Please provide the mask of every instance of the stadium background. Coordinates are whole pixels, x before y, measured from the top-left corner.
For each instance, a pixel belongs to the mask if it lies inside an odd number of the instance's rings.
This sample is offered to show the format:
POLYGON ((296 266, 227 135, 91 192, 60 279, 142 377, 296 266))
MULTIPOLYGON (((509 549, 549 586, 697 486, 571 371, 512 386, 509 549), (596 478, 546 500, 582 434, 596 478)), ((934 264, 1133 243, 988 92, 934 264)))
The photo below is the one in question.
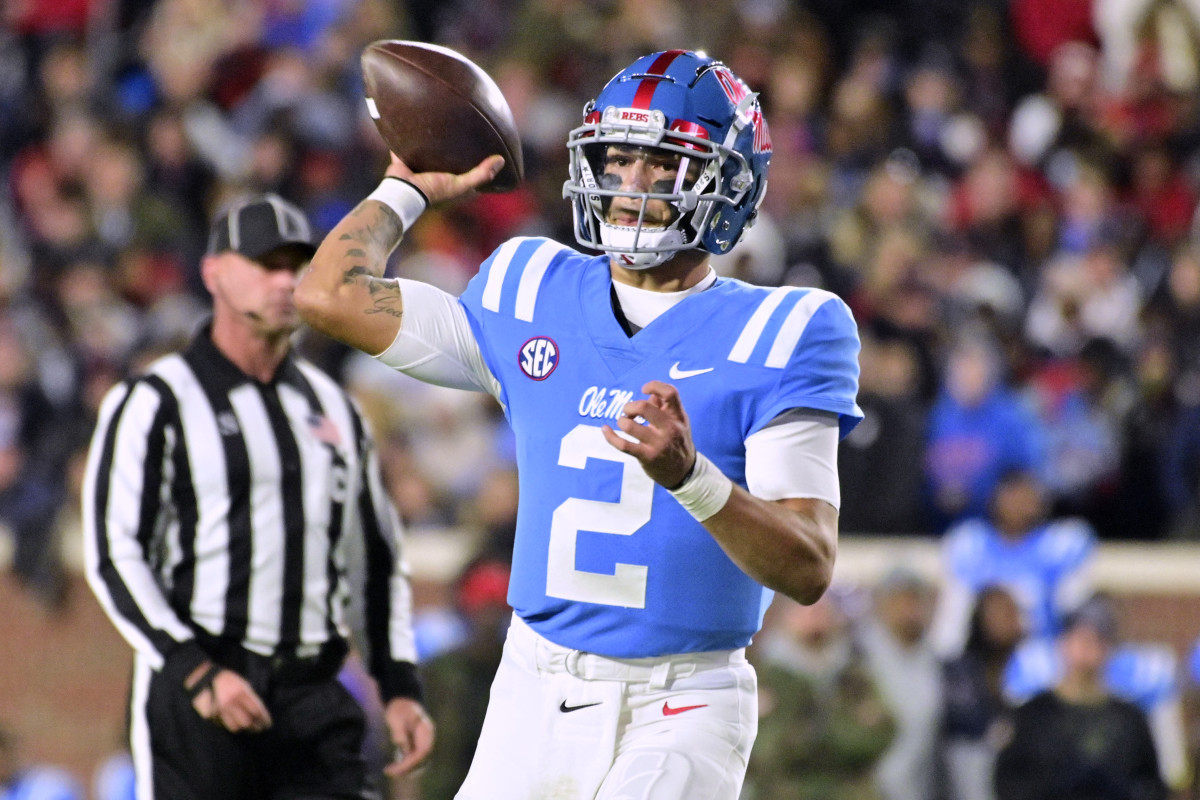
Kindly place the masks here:
MULTIPOLYGON (((670 0, 312 0, 8 0, 0 34, 0 461, 0 560, 11 568, 0 580, 0 721, 21 734, 26 757, 67 766, 84 782, 102 757, 117 749, 129 654, 78 577, 78 474, 96 402, 106 387, 191 332, 205 305, 196 270, 212 210, 242 191, 273 190, 301 204, 323 232, 376 184, 386 158, 362 103, 356 56, 377 38, 413 38, 455 46, 487 68, 505 91, 522 131, 528 180, 521 189, 424 216, 396 257, 396 272, 458 290, 492 246, 518 232, 570 239, 568 205, 561 199, 566 133, 605 78, 644 52, 684 45, 715 54, 762 94, 776 149, 762 224, 718 269, 761 283, 821 284, 848 299, 863 329, 863 403, 872 422, 843 447, 844 533, 837 580, 868 586, 893 565, 912 566, 937 581, 939 536, 949 522, 983 502, 994 476, 979 468, 979 486, 957 485, 974 456, 934 436, 938 415, 954 404, 951 364, 971 364, 1026 416, 1021 430, 975 430, 983 444, 1017 436, 1030 444, 1020 463, 1043 476, 1057 514, 1083 515, 1101 538, 1096 584, 1117 596, 1126 636, 1170 643, 1184 666, 1200 626, 1200 270, 1193 221, 1200 182, 1200 23, 1189 2, 1136 0, 743 0, 692 4, 670 0)), ((304 352, 348 382, 374 419, 394 495, 409 525, 418 602, 426 610, 444 606, 457 569, 484 543, 503 541, 515 502, 509 442, 493 408, 477 398, 422 387, 326 343, 303 338, 304 352)))

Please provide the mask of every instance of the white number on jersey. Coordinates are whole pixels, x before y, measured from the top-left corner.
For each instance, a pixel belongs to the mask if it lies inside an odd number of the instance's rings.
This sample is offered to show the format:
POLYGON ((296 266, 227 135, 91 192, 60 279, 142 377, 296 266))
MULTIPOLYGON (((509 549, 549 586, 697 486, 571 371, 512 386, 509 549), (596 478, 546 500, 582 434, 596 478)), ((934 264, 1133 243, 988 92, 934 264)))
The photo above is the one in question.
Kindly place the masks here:
POLYGON ((590 457, 622 464, 622 489, 617 503, 569 497, 553 513, 547 568, 546 595, 569 600, 633 608, 645 608, 648 566, 616 563, 613 575, 576 570, 576 547, 579 530, 629 536, 650 520, 654 483, 634 457, 616 450, 605 440, 599 427, 579 423, 562 439, 558 464, 583 470, 590 457))

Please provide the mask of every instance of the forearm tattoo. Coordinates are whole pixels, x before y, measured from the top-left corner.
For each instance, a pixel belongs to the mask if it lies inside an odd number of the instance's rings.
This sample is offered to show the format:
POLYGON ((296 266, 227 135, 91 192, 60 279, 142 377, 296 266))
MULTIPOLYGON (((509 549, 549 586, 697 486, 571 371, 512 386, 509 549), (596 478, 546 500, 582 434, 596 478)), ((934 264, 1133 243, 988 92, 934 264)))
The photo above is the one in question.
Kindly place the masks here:
POLYGON ((349 265, 343 273, 343 284, 359 283, 367 289, 372 301, 371 307, 365 310, 366 314, 384 313, 397 318, 402 318, 402 301, 401 292, 396 282, 382 277, 389 255, 399 242, 403 231, 400 221, 393 213, 375 205, 362 202, 349 215, 361 222, 361 226, 344 233, 338 239, 347 245, 343 261, 349 265))
POLYGON ((343 282, 347 284, 360 283, 365 286, 372 300, 372 306, 364 311, 365 314, 385 313, 397 318, 402 318, 402 296, 398 284, 393 280, 382 278, 371 274, 365 267, 355 266, 346 271, 343 276, 343 282))

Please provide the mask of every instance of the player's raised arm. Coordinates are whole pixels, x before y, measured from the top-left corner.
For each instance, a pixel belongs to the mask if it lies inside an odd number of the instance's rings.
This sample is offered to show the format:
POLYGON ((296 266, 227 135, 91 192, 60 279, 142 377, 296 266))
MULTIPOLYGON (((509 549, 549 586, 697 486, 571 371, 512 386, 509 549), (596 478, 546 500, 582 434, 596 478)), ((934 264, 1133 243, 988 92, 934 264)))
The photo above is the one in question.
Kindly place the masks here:
POLYGON ((383 278, 388 259, 404 233, 428 206, 458 199, 493 179, 503 165, 503 157, 491 156, 464 174, 434 173, 414 174, 394 155, 380 186, 343 218, 323 240, 295 291, 295 302, 302 317, 312 328, 369 354, 379 354, 393 342, 400 327, 403 310, 401 291, 395 280, 383 278))

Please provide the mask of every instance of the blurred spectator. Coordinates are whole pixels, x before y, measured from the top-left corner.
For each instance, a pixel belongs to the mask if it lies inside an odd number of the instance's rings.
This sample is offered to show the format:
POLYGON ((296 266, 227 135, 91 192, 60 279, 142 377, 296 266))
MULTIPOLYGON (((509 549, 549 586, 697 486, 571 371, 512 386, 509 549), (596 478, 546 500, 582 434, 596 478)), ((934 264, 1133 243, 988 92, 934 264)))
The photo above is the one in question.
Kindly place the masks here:
POLYGON ((1150 2, 1146 0, 1096 0, 1093 12, 1093 19, 1102 44, 1104 81, 1108 88, 1117 92, 1127 91, 1137 72, 1149 73, 1172 92, 1185 93, 1195 90, 1200 79, 1200 53, 1197 49, 1197 39, 1200 34, 1200 9, 1185 0, 1168 0, 1164 2, 1150 2))
POLYGON ((858 201, 835 220, 829 236, 831 255, 835 262, 853 275, 856 283, 872 284, 871 259, 882 245, 882 239, 889 231, 903 230, 920 242, 920 234, 928 224, 918 203, 918 165, 912 151, 899 151, 875 167, 865 181, 858 201))
POLYGON ((1104 681, 1104 669, 1117 629, 1111 610, 1103 601, 1092 601, 1068 617, 1057 639, 1063 665, 1062 677, 1051 690, 1042 691, 1015 711, 1008 741, 999 754, 996 769, 997 800, 1027 800, 1031 798, 1054 798, 1086 800, 1165 800, 1169 793, 1161 778, 1154 743, 1143 712, 1135 704, 1112 696, 1104 681))
POLYGON ((1044 89, 1026 96, 1016 104, 1011 117, 1008 140, 1009 149, 1020 163, 1027 166, 1046 167, 1059 151, 1090 151, 1095 149, 1101 140, 1095 125, 1098 114, 1097 65, 1097 50, 1085 41, 1073 40, 1057 44, 1047 53, 1050 61, 1044 89))
MULTIPOLYGON (((1097 594, 1083 605, 1106 608, 1113 621, 1114 630, 1102 672, 1103 685, 1114 696, 1134 704, 1143 712, 1149 725, 1162 778, 1172 789, 1182 789, 1192 772, 1184 720, 1184 700, 1178 676, 1178 660, 1172 647, 1164 642, 1121 641, 1115 612, 1107 595, 1097 594)), ((1018 647, 1009 663, 1005 677, 1005 695, 1012 702, 1025 702, 1038 693, 1053 688, 1063 677, 1066 667, 1061 648, 1052 637, 1029 638, 1018 647)))
POLYGON ((920 397, 920 367, 918 351, 911 341, 898 335, 884 336, 873 334, 869 328, 862 328, 860 360, 862 372, 858 402, 864 413, 864 420, 843 442, 839 450, 838 462, 842 494, 841 529, 848 532, 876 534, 913 534, 925 531, 921 476, 911 465, 920 461, 923 452, 926 411, 920 397))
POLYGON ((465 622, 464 641, 424 662, 421 667, 428 710, 437 725, 438 743, 421 776, 421 800, 452 800, 466 776, 484 720, 491 685, 500 661, 511 613, 507 600, 509 569, 507 562, 491 557, 472 560, 462 571, 453 586, 455 610, 465 622))
POLYGON ((60 611, 66 600, 67 584, 54 522, 61 502, 68 443, 60 438, 55 419, 58 412, 44 391, 34 371, 33 356, 12 321, 0 319, 0 520, 14 537, 13 571, 16 575, 47 609, 60 611))
POLYGON ((1131 180, 1129 203, 1144 229, 1144 235, 1161 248, 1170 251, 1182 243, 1189 232, 1197 201, 1195 191, 1178 161, 1178 154, 1163 142, 1149 142, 1139 147, 1132 153, 1131 180))
POLYGON ((869 668, 897 722, 896 735, 877 768, 876 781, 884 800, 933 800, 937 795, 937 748, 943 700, 941 665, 927 638, 935 591, 927 580, 905 567, 895 567, 884 576, 874 590, 873 613, 864 621, 861 639, 869 668))
POLYGON ((1023 615, 1023 627, 1033 637, 1054 637, 1065 614, 1075 609, 1090 597, 1093 591, 1091 571, 1096 546, 1094 532, 1080 519, 1048 519, 1048 500, 1044 483, 1028 470, 1014 470, 1003 475, 995 487, 986 516, 965 520, 947 531, 942 542, 943 574, 931 637, 938 652, 949 659, 960 654, 971 632, 970 616, 981 592, 994 584, 1005 588, 1016 600, 1023 615))
POLYGON ((746 795, 755 800, 880 800, 874 777, 876 764, 896 735, 896 724, 867 665, 846 612, 839 607, 836 588, 812 606, 802 606, 781 595, 775 599, 771 613, 773 619, 757 642, 755 664, 759 679, 759 729, 748 770, 746 795))
POLYGON ((932 520, 938 532, 959 520, 985 515, 994 490, 1002 475, 1013 470, 1023 470, 1042 475, 1046 466, 1048 435, 1028 402, 1007 384, 1000 355, 993 341, 980 335, 967 335, 956 344, 947 357, 944 384, 931 411, 926 444, 925 466, 932 520))
POLYGON ((19 742, 15 733, 0 726, 0 800, 84 800, 85 794, 81 785, 67 771, 54 766, 28 763, 21 755, 19 742))
POLYGON ((953 232, 964 236, 978 258, 1004 266, 1026 283, 1033 267, 1027 258, 1022 225, 1022 208, 1030 205, 1032 190, 1025 185, 1011 156, 1000 148, 993 147, 984 150, 969 162, 947 197, 947 227, 953 232))
POLYGON ((1088 520, 1101 536, 1139 538, 1139 531, 1123 530, 1120 525, 1128 522, 1128 515, 1120 513, 1118 506, 1125 498, 1119 495, 1122 467, 1131 415, 1138 400, 1127 357, 1109 338, 1093 338, 1084 343, 1077 358, 1053 360, 1040 367, 1029 381, 1038 402, 1039 414, 1048 432, 1049 467, 1046 473, 1047 486, 1055 515, 1078 515, 1088 520))
POLYGON ((1025 634, 1021 610, 1011 592, 998 585, 985 586, 978 594, 971 615, 968 635, 962 654, 946 663, 943 668, 945 705, 941 731, 941 746, 946 779, 945 793, 948 800, 994 800, 993 775, 999 733, 1009 705, 1004 693, 1004 676, 1009 660, 1025 634))

